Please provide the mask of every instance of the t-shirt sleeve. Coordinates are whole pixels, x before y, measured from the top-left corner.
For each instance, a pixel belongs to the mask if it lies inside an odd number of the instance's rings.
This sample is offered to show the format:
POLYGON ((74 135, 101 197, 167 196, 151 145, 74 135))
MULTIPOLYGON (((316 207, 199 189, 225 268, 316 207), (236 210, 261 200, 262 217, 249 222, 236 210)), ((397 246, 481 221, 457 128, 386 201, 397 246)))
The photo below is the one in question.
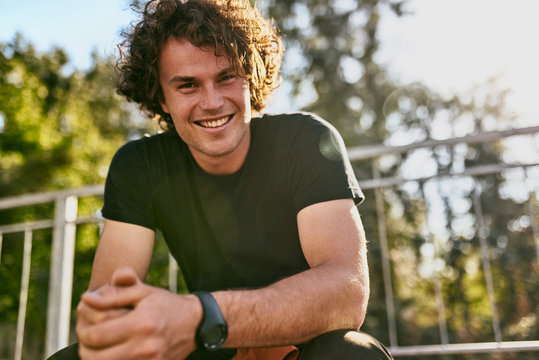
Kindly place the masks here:
POLYGON ((120 148, 113 158, 110 166, 105 185, 104 204, 102 211, 103 216, 107 219, 134 224, 146 227, 153 230, 156 226, 151 198, 152 186, 149 175, 151 172, 147 169, 148 163, 144 158, 144 152, 140 151, 141 144, 137 144, 133 142, 127 144, 120 148))
POLYGON ((317 203, 331 200, 352 198, 357 206, 364 200, 364 195, 359 186, 348 157, 344 143, 338 131, 330 124, 320 118, 310 118, 302 128, 294 146, 295 150, 292 156, 292 165, 294 193, 294 205, 297 212, 310 205, 317 203))

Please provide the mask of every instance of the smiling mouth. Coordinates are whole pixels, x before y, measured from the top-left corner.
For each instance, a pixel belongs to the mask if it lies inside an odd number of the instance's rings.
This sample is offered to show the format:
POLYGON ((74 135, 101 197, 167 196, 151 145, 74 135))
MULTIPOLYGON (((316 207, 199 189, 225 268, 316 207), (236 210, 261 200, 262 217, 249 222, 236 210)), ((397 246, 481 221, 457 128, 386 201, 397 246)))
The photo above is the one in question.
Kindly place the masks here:
POLYGON ((208 121, 197 121, 196 124, 202 127, 207 128, 215 128, 220 127, 224 125, 231 120, 232 116, 232 115, 224 117, 223 117, 219 119, 208 121))

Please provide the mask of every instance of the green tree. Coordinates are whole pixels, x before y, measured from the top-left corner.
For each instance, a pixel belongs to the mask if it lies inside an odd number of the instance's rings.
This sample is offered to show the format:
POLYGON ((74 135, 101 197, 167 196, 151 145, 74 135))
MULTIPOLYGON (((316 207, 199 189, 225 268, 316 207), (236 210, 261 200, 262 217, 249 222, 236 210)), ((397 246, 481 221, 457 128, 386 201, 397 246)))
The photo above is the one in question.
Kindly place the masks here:
POLYGON ((46 54, 37 54, 31 44, 27 43, 18 35, 13 42, 1 46, 1 80, 0 107, 3 121, 0 140, 1 160, 0 196, 80 186, 103 182, 112 154, 130 137, 136 137, 150 130, 150 122, 140 121, 140 117, 125 101, 115 94, 115 73, 113 63, 94 55, 92 67, 84 73, 76 70, 68 73, 68 58, 62 49, 56 49, 46 54))
MULTIPOLYGON (((37 51, 18 34, 11 43, 0 44, 0 197, 71 188, 103 183, 113 153, 128 140, 156 130, 150 121, 142 118, 137 109, 115 93, 115 72, 113 60, 93 56, 93 64, 87 71, 71 70, 68 57, 62 49, 54 49, 43 54, 37 51)), ((26 358, 42 357, 46 318, 51 239, 51 230, 40 230, 33 233, 32 265, 27 315, 25 344, 26 358)), ((22 233, 3 235, 0 272, 0 323, 10 323, 12 332, 16 322, 22 263, 22 233)), ((97 225, 84 225, 77 228, 76 255, 73 296, 73 307, 88 284, 92 259, 98 239, 97 225)), ((0 211, 0 225, 53 217, 53 204, 0 211)), ((101 208, 102 200, 97 198, 84 198, 79 201, 79 215, 92 215, 101 208)), ((6 348, 7 353, 0 356, 12 356, 6 348)), ((8 336, 14 342, 14 333, 8 336)))

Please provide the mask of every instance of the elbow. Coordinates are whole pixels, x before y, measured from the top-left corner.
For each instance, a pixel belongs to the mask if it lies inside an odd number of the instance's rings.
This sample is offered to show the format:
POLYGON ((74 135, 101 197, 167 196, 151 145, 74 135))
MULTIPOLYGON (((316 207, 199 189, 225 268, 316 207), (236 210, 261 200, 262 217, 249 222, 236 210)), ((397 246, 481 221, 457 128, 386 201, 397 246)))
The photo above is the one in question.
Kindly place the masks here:
POLYGON ((349 308, 349 314, 350 324, 349 328, 360 329, 365 319, 367 310, 369 295, 369 289, 368 285, 358 285, 353 293, 353 297, 351 300, 351 304, 349 308))
POLYGON ((345 292, 346 296, 342 297, 346 299, 346 304, 343 304, 341 315, 342 322, 339 326, 340 328, 353 329, 359 330, 365 320, 369 296, 369 289, 368 282, 363 282, 355 280, 347 284, 347 288, 345 292))

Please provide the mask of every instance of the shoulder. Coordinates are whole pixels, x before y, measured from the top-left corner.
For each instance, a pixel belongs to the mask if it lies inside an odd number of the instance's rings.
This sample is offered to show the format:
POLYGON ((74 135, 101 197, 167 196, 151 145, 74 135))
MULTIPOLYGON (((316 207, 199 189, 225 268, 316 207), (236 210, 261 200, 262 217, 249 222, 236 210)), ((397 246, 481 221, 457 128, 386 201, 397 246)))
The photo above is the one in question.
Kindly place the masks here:
POLYGON ((300 156, 303 154, 311 154, 320 152, 324 157, 332 159, 346 157, 346 151, 344 143, 341 136, 335 128, 329 122, 314 114, 306 112, 296 112, 273 115, 263 115, 262 117, 253 119, 253 143, 256 143, 263 147, 271 147, 279 152, 284 151, 294 157, 300 156))
POLYGON ((180 138, 173 131, 169 131, 148 136, 144 136, 138 139, 129 141, 118 149, 113 159, 113 162, 121 159, 125 161, 131 159, 134 161, 142 161, 144 158, 155 159, 159 158, 159 154, 168 154, 172 153, 171 148, 175 147, 178 148, 178 146, 181 142, 180 138))
POLYGON ((171 131, 167 131, 153 135, 146 135, 140 138, 133 140, 131 140, 122 146, 117 152, 133 152, 151 149, 157 147, 162 146, 174 140, 175 134, 171 131))
POLYGON ((253 119, 253 130, 268 135, 280 135, 291 138, 298 138, 296 137, 307 138, 312 135, 317 138, 325 134, 334 134, 339 136, 337 130, 329 122, 314 114, 306 112, 293 112, 295 113, 272 114, 266 114, 258 118, 253 119))
POLYGON ((301 126, 305 126, 307 127, 312 126, 317 127, 315 126, 333 127, 330 123, 318 116, 312 113, 306 112, 294 112, 292 113, 270 114, 265 114, 258 118, 253 119, 253 123, 257 125, 271 127, 287 127, 289 128, 301 126))
POLYGON ((290 159, 295 162, 307 162, 306 158, 316 161, 335 160, 341 161, 347 157, 345 145, 340 135, 333 125, 315 114, 304 112, 298 112, 275 115, 265 115, 259 118, 253 119, 253 138, 252 143, 266 151, 271 148, 274 156, 282 160, 284 158, 290 159))

